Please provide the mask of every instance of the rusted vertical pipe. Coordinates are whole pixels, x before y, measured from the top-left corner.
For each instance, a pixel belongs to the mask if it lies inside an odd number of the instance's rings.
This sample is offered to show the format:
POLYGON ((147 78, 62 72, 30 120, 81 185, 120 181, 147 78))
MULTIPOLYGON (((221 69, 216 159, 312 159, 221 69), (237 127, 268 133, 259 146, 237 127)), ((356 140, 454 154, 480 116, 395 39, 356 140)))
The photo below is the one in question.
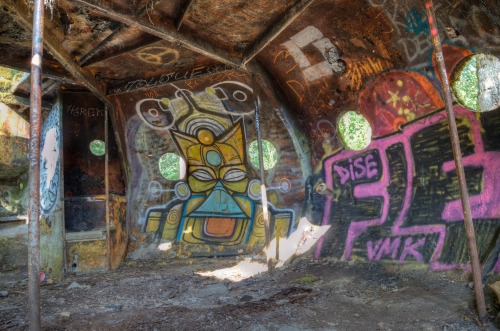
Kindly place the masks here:
POLYGON ((106 214, 106 234, 107 256, 107 269, 110 270, 111 268, 111 258, 110 235, 110 224, 109 201, 109 151, 108 144, 109 146, 108 139, 108 113, 109 109, 107 105, 105 105, 105 119, 104 123, 105 127, 105 198, 106 210, 105 208, 106 214))
POLYGON ((42 87, 41 83, 42 73, 43 38, 44 16, 44 5, 43 0, 35 0, 34 5, 32 44, 31 76, 30 113, 30 143, 29 156, 30 160, 29 177, 29 233, 28 256, 28 289, 29 311, 29 330, 40 330, 41 323, 40 318, 40 280, 39 276, 40 270, 40 227, 39 223, 40 213, 40 153, 41 107, 42 87))
POLYGON ((479 318, 480 322, 484 324, 488 322, 482 283, 475 236, 471 213, 469 198, 464 170, 461 153, 459 139, 452 102, 452 99, 449 85, 439 36, 437 28, 433 4, 432 0, 427 0, 426 5, 427 13, 434 47, 435 51, 438 71, 443 93, 445 100, 445 104, 447 113, 452 145, 458 180, 464 217, 464 223, 468 244, 468 248, 471 261, 472 271, 479 318))
POLYGON ((257 88, 256 79, 255 75, 252 75, 252 82, 255 110, 255 124, 256 128, 258 145, 259 163, 260 172, 261 188, 261 194, 263 213, 265 231, 266 243, 266 255, 268 268, 268 272, 272 273, 273 268, 272 263, 270 256, 270 231, 268 210, 267 195, 265 180, 264 166, 262 148, 262 142, 260 126, 259 111, 260 101, 257 92, 257 88))

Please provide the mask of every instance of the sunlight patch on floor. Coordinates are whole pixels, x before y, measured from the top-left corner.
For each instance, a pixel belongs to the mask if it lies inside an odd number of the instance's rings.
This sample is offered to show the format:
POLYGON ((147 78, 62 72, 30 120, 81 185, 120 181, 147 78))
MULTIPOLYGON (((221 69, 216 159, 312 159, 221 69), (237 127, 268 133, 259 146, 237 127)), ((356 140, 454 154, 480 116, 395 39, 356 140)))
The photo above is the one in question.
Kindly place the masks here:
POLYGON ((213 271, 201 272, 197 272, 196 274, 207 277, 214 277, 221 280, 226 279, 234 282, 238 282, 254 276, 263 272, 267 271, 267 265, 260 262, 252 261, 251 262, 251 258, 246 258, 245 260, 232 267, 217 270, 213 271))

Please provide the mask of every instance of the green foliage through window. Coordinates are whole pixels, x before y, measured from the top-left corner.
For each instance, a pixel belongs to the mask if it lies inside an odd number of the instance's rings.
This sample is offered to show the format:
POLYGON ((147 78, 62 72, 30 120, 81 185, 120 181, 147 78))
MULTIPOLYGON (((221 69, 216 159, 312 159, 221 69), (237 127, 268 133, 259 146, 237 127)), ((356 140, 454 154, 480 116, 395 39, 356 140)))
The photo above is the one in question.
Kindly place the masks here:
POLYGON ((90 143, 90 149, 93 154, 97 156, 101 156, 105 154, 105 144, 103 141, 99 140, 95 140, 90 143))
MULTIPOLYGON (((273 144, 266 140, 262 138, 262 148, 263 158, 264 170, 268 170, 273 168, 276 164, 277 160, 277 153, 276 149, 273 144)), ((258 169, 260 169, 259 162, 258 141, 256 140, 249 145, 249 155, 251 163, 258 169)))
POLYGON ((162 176, 169 180, 178 180, 184 177, 185 169, 185 164, 183 160, 177 154, 173 153, 164 153, 160 158, 158 162, 159 169, 162 176))
POLYGON ((340 118, 338 123, 338 127, 339 135, 346 148, 352 150, 361 150, 367 148, 371 141, 372 130, 368 121, 361 115, 353 111, 349 111, 344 114, 340 118))
POLYGON ((478 103, 479 89, 476 58, 477 57, 473 56, 463 65, 461 72, 456 74, 457 75, 452 84, 457 100, 460 104, 471 110, 478 110, 478 103))
POLYGON ((450 80, 456 100, 463 106, 472 111, 481 112, 490 111, 500 107, 500 60, 497 56, 486 53, 476 53, 461 60, 455 67, 450 80))
POLYGON ((23 76, 23 72, 17 71, 19 70, 9 69, 11 68, 0 67, 0 93, 9 93, 13 87, 14 86, 21 80, 23 76))

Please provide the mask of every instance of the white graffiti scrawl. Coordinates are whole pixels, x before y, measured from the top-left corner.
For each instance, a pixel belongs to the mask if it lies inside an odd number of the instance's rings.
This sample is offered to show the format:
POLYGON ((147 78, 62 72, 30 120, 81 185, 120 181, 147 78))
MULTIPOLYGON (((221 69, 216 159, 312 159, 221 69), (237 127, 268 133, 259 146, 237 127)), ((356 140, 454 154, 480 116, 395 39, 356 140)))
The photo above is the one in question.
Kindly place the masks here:
POLYGON ((324 38, 322 32, 313 26, 309 26, 291 37, 290 40, 283 44, 302 70, 307 81, 312 82, 321 78, 333 75, 334 72, 339 73, 343 72, 345 67, 343 61, 340 60, 340 55, 338 49, 331 42, 328 38, 324 38), (309 44, 311 44, 317 48, 321 53, 325 60, 325 61, 312 65, 302 49, 309 44))

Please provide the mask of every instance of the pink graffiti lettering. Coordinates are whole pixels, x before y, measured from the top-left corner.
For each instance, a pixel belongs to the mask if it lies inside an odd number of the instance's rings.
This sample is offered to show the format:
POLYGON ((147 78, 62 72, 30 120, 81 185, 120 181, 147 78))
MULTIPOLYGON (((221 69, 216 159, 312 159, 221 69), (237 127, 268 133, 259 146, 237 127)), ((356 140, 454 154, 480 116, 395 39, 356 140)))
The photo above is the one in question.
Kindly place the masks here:
POLYGON ((378 171, 376 168, 377 164, 373 159, 373 155, 372 154, 365 156, 364 163, 362 157, 355 159, 354 162, 349 158, 349 169, 346 169, 340 166, 334 165, 333 168, 341 178, 341 184, 345 184, 350 178, 353 181, 364 178, 365 176, 370 179, 377 175, 378 171))
MULTIPOLYGON (((483 181, 484 185, 481 194, 470 197, 471 214, 474 219, 491 219, 500 217, 500 181, 497 180, 498 176, 498 169, 500 169, 500 152, 481 152, 471 155, 463 157, 463 163, 465 167, 483 167, 483 181)), ((447 203, 442 213, 442 217, 445 221, 450 222, 460 221, 464 219, 462 209, 462 204, 460 199, 447 203)), ((456 170, 454 161, 444 162, 442 168, 444 172, 455 172, 456 170)), ((482 149, 482 143, 475 149, 482 149)))
POLYGON ((398 236, 392 243, 390 238, 386 238, 385 240, 381 239, 378 240, 374 249, 371 241, 367 242, 368 260, 374 260, 378 261, 383 255, 387 255, 391 254, 391 258, 395 260, 401 240, 398 236))
MULTIPOLYGON (((354 186, 353 197, 357 199, 381 197, 382 205, 380 217, 373 219, 351 222, 348 229, 343 259, 349 259, 352 253, 356 239, 370 227, 383 225, 386 221, 390 205, 388 190, 391 176, 385 150, 395 144, 402 144, 406 161, 406 186, 403 205, 391 230, 391 235, 399 236, 412 235, 425 235, 438 234, 436 241, 431 241, 435 246, 430 263, 429 268, 433 270, 440 270, 453 268, 457 264, 444 264, 439 262, 447 232, 445 224, 405 226, 405 220, 413 197, 414 165, 410 138, 416 133, 429 126, 447 119, 443 111, 404 128, 400 134, 373 140, 367 150, 378 150, 380 155, 382 175, 378 181, 354 186)), ((483 167, 484 184, 481 194, 471 197, 472 214, 475 219, 500 218, 500 184, 499 175, 497 170, 500 166, 500 152, 485 152, 479 125, 475 115, 457 105, 454 109, 457 116, 466 116, 471 125, 473 142, 475 142, 475 153, 464 157, 464 166, 469 167, 483 167)), ((344 151, 327 159, 324 164, 325 172, 325 182, 329 188, 334 189, 334 182, 333 171, 340 175, 342 185, 350 178, 355 179, 363 174, 357 151, 344 151), (352 171, 334 164, 339 162, 354 159, 352 171)), ((443 223, 457 221, 463 219, 460 199, 446 204, 442 214, 443 223)), ((413 256, 418 262, 423 262, 423 256, 416 249, 426 243, 425 237, 412 244, 412 238, 406 239, 404 248, 399 261, 403 262, 408 255, 413 256)), ((373 248, 373 243, 369 241, 368 250, 368 258, 372 259, 393 252, 391 242, 379 241, 373 248)), ((364 167, 366 171, 366 177, 373 178, 377 164, 368 158, 371 154, 364 159, 364 167)), ((322 224, 327 226, 333 202, 333 197, 328 196, 325 205, 322 224)), ((453 160, 444 163, 442 167, 446 173, 454 170, 453 160)), ((320 238, 315 256, 319 256, 324 238, 320 238)))
POLYGON ((405 244, 398 263, 402 263, 408 255, 412 255, 418 262, 422 262, 423 258, 422 254, 415 249, 423 245, 424 245, 426 238, 424 237, 417 241, 416 243, 412 244, 412 238, 408 238, 405 240, 405 244))

